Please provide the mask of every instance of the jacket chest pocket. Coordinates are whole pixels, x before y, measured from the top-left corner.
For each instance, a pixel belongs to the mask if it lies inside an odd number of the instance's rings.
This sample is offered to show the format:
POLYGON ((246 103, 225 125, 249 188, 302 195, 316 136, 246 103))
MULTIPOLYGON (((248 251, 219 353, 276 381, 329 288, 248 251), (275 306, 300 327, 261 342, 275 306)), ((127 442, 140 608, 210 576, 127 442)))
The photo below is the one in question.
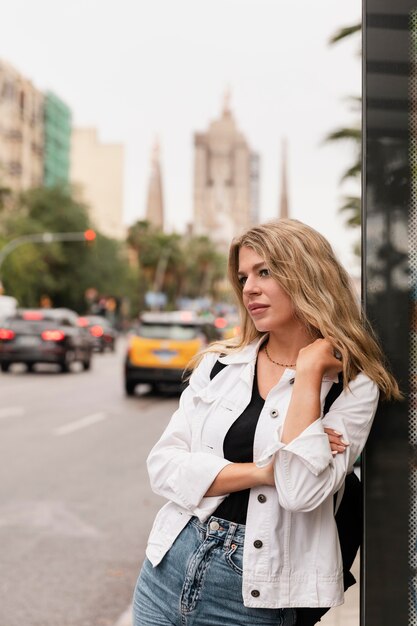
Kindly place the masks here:
POLYGON ((221 397, 211 400, 200 398, 196 408, 196 422, 193 423, 193 435, 192 440, 194 448, 205 452, 212 453, 223 457, 223 444, 224 438, 230 427, 241 412, 243 410, 227 397, 221 397))

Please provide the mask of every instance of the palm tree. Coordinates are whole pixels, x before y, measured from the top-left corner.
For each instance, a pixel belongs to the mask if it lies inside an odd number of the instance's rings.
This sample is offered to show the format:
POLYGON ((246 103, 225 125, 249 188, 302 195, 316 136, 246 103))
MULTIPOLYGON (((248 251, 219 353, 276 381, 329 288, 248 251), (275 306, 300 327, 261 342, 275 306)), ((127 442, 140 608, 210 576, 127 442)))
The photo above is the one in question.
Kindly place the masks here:
POLYGON ((162 291, 167 295, 169 308, 175 307, 177 299, 181 297, 197 298, 203 296, 216 297, 219 280, 225 275, 225 258, 217 252, 214 243, 206 236, 182 236, 176 233, 168 234, 156 228, 146 221, 139 221, 130 227, 127 240, 130 247, 136 252, 139 266, 139 288, 142 302, 145 291, 162 291))
MULTIPOLYGON (((360 182, 361 174, 361 143, 362 135, 360 117, 354 127, 345 127, 334 130, 325 137, 325 142, 348 142, 353 146, 354 156, 354 163, 345 170, 341 177, 341 184, 348 180, 352 180, 360 182)), ((344 195, 339 210, 347 215, 345 223, 350 227, 357 227, 361 225, 361 199, 358 193, 357 195, 344 195)), ((328 42, 333 45, 361 31, 361 23, 341 28, 333 34, 328 42)), ((360 111, 361 105, 361 97, 350 97, 349 100, 355 111, 360 111)), ((357 245, 354 250, 358 250, 357 245)))
POLYGON ((362 26, 360 22, 355 24, 341 28, 333 34, 329 41, 330 45, 336 43, 356 33, 361 31, 362 26))

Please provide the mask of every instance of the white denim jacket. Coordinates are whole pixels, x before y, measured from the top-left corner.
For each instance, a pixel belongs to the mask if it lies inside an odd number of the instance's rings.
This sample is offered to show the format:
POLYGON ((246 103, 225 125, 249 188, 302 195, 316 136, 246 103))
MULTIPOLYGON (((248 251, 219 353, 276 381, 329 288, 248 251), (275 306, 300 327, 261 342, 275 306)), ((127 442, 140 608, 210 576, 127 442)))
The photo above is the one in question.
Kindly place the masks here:
MULTIPOLYGON (((343 487, 345 478, 365 445, 377 406, 379 393, 376 384, 361 372, 335 401, 327 414, 313 423, 287 445, 279 440, 292 393, 295 370, 286 369, 277 385, 268 394, 258 421, 254 441, 254 460, 260 465, 274 458, 276 487, 262 486, 251 489, 248 507, 244 548, 242 593, 245 606, 263 608, 309 607, 331 607, 343 603, 343 586, 342 563, 334 512, 333 494, 343 487), (325 427, 329 427, 341 432, 350 445, 344 453, 332 455, 325 427), (261 549, 254 547, 254 540, 262 540, 261 549), (260 493, 267 497, 258 500, 260 493)), ((228 365, 210 381, 210 372, 219 355, 207 354, 191 376, 190 383, 181 397, 179 406, 162 436, 149 454, 148 469, 153 491, 168 500, 157 515, 148 542, 146 553, 153 566, 157 566, 192 516, 204 521, 213 513, 225 496, 208 497, 204 495, 217 475, 229 462, 223 456, 223 440, 231 425, 247 406, 251 398, 256 358, 262 338, 238 352, 218 359, 228 365)), ((321 389, 322 406, 334 380, 324 376, 321 389)))

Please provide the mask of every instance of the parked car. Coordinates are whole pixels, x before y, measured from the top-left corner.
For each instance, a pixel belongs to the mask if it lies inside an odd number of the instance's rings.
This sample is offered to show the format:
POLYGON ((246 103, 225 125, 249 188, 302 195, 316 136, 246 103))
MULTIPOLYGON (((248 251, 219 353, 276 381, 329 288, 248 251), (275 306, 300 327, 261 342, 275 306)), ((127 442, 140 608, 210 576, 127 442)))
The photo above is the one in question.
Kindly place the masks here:
POLYGON ((117 332, 111 324, 108 319, 102 316, 92 315, 78 317, 78 322, 79 326, 86 328, 90 334, 92 339, 94 349, 100 352, 104 352, 107 349, 115 351, 117 332))
POLYGON ((25 363, 29 371, 38 363, 53 363, 58 364, 63 372, 68 372, 72 363, 80 360, 84 370, 90 370, 93 346, 89 333, 77 324, 78 316, 73 310, 63 309, 18 309, 16 313, 4 320, 0 328, 0 367, 3 372, 8 372, 12 363, 25 363))
POLYGON ((185 371, 191 359, 210 342, 220 337, 219 332, 212 322, 203 320, 191 312, 185 311, 149 313, 142 314, 138 328, 131 333, 126 356, 124 374, 126 395, 133 395, 136 385, 140 383, 148 383, 156 390, 160 384, 169 383, 179 385, 183 382, 185 371))

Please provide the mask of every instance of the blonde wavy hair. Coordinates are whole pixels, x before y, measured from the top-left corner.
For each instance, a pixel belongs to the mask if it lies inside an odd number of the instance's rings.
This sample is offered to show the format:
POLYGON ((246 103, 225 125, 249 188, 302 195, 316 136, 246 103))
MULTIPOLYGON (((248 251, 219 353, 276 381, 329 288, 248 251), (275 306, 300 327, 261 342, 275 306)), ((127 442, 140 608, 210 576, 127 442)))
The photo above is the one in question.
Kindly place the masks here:
POLYGON ((238 279, 239 251, 244 246, 251 248, 264 259, 270 273, 292 299, 296 315, 310 330, 314 338, 322 337, 328 339, 342 355, 344 386, 360 372, 364 372, 375 382, 386 399, 401 399, 402 395, 396 381, 387 368, 382 351, 365 316, 361 311, 348 274, 338 261, 329 243, 322 235, 306 224, 294 219, 280 219, 253 227, 232 242, 229 255, 228 276, 237 297, 241 321, 241 334, 232 340, 216 342, 204 351, 228 353, 240 350, 265 334, 257 330, 243 303, 242 286, 238 279))

